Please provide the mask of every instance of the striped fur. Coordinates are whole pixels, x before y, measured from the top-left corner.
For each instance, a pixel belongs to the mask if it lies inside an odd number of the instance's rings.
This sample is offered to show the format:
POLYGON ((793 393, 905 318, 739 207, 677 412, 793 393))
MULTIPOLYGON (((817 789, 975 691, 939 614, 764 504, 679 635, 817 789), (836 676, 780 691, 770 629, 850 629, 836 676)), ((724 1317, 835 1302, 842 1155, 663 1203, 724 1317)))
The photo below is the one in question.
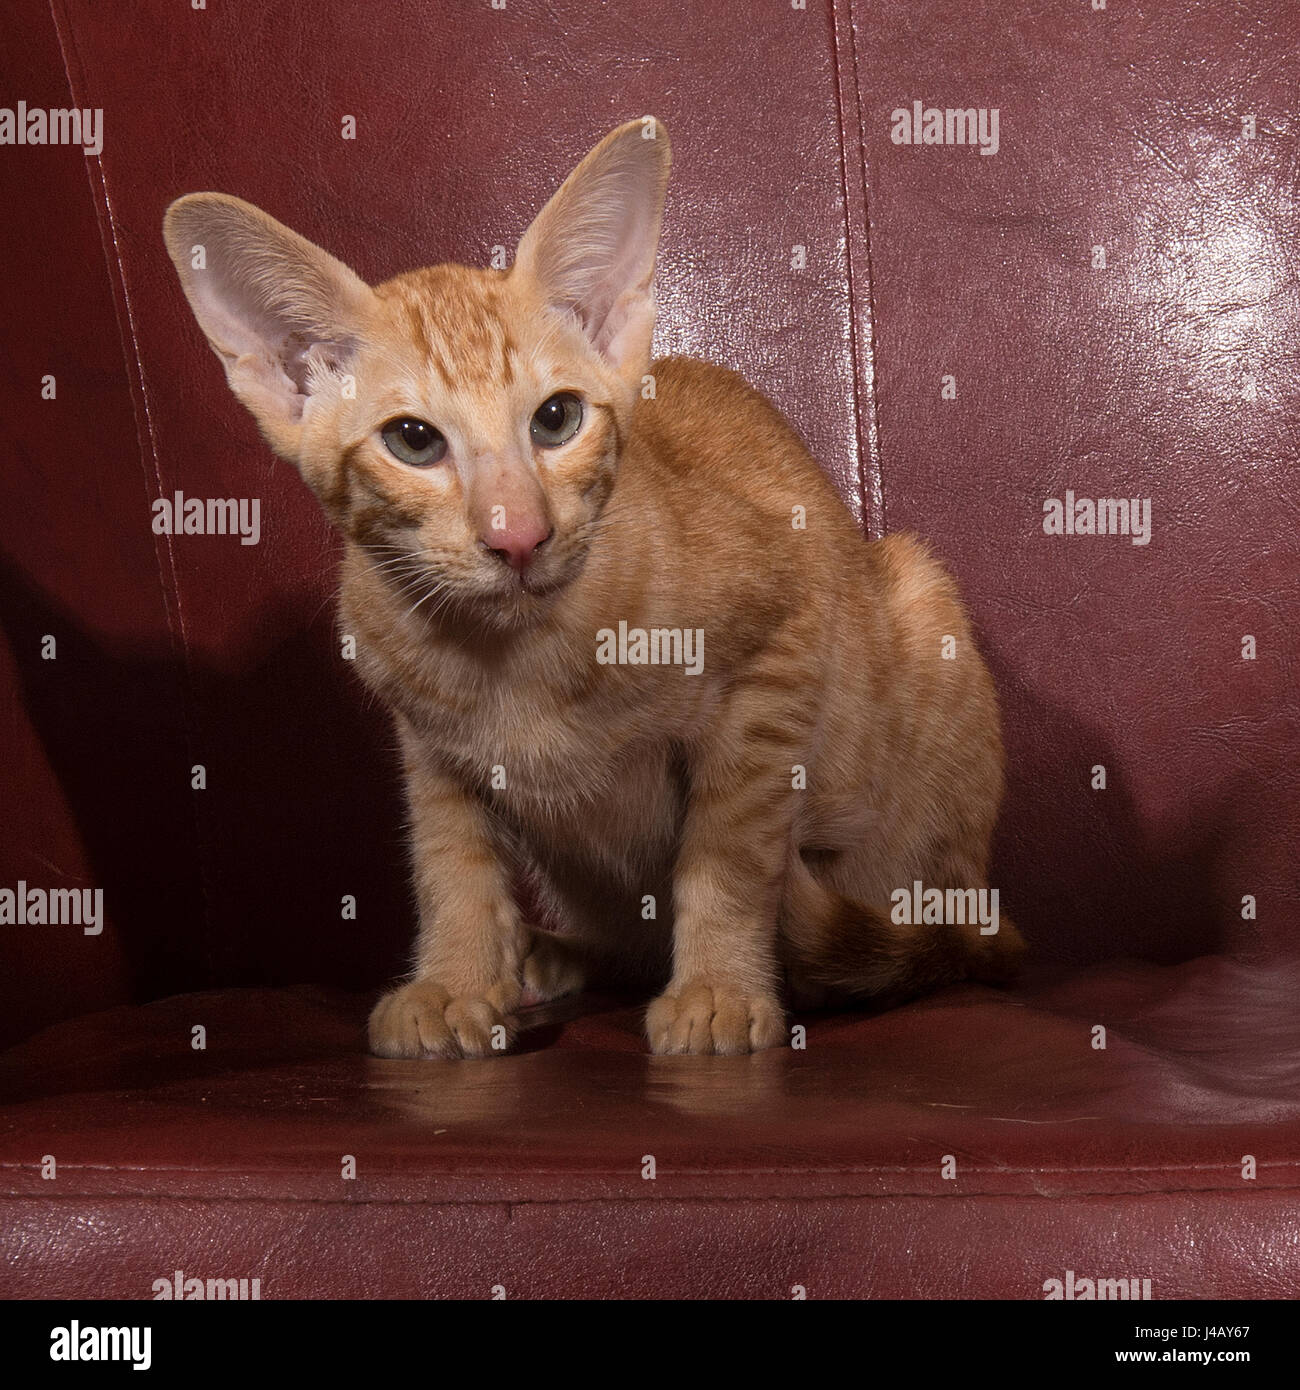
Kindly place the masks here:
POLYGON ((1007 979, 1022 945, 1005 919, 998 934, 893 923, 890 894, 913 883, 981 889, 1003 784, 997 700, 953 583, 920 542, 902 535, 869 544, 791 427, 734 372, 686 358, 650 362, 651 274, 669 152, 663 130, 638 121, 613 133, 577 169, 530 230, 510 273, 441 265, 359 292, 345 268, 248 205, 210 194, 180 201, 169 214, 167 240, 195 312, 274 448, 295 462, 345 539, 340 624, 358 639, 358 671, 392 710, 404 761, 420 926, 410 978, 381 999, 370 1020, 371 1047, 382 1056, 487 1057, 511 1044, 521 1002, 568 992, 595 978, 659 981, 646 1028, 653 1051, 738 1054, 786 1042, 785 986, 808 998, 896 1000, 958 978, 1007 979), (554 530, 522 579, 485 552, 474 518, 496 494, 542 510, 554 530), (597 633, 620 626, 702 630, 704 666, 598 664, 597 633), (405 413, 433 422, 450 442, 445 466, 409 469, 384 450, 379 428, 405 413), (529 444, 526 422, 540 402, 559 389, 580 395, 585 423, 571 443, 550 452, 529 444), (185 269, 185 248, 201 233, 220 239, 216 285, 185 269), (513 887, 523 878, 554 934, 522 919, 513 887))

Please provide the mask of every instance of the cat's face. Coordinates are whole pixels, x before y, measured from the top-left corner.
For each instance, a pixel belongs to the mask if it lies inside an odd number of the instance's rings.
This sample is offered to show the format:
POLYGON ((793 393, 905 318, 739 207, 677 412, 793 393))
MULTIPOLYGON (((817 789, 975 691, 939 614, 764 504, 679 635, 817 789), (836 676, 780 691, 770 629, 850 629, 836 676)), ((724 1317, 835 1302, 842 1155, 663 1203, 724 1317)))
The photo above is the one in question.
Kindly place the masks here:
POLYGON ((497 624, 526 621, 578 575, 611 489, 636 390, 593 347, 578 324, 555 313, 525 280, 507 273, 442 266, 396 278, 377 288, 373 315, 346 371, 319 382, 304 410, 298 465, 337 528, 359 544, 411 605, 497 624), (343 378, 351 377, 355 395, 344 395, 343 378))
POLYGON ((439 265, 369 288, 335 259, 246 203, 218 194, 196 194, 172 204, 165 223, 165 239, 195 314, 226 367, 228 379, 278 453, 296 463, 336 528, 352 540, 409 607, 496 627, 529 621, 560 595, 581 570, 615 481, 621 444, 649 362, 654 313, 651 280, 670 151, 663 128, 649 118, 617 129, 590 153, 528 229, 509 272, 439 265))

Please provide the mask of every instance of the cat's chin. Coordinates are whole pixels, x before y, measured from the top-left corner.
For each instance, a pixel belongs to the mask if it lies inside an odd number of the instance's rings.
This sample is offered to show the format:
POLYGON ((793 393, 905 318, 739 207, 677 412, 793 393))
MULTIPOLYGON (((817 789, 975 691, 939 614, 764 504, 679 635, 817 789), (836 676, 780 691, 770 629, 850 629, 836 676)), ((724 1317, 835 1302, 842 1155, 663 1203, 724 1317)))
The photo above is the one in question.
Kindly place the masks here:
POLYGON ((544 618, 561 598, 570 585, 572 576, 566 575, 557 578, 512 580, 508 586, 477 595, 460 607, 462 614, 486 628, 501 631, 525 628, 544 618))
POLYGON ((568 590, 585 568, 586 553, 568 556, 557 564, 548 564, 541 570, 530 570, 521 575, 512 575, 493 594, 490 600, 509 612, 518 609, 521 613, 542 614, 568 590))
POLYGON ((541 578, 534 580, 526 576, 516 587, 516 591, 526 597, 540 602, 553 599, 568 588, 574 575, 564 574, 560 576, 541 578))

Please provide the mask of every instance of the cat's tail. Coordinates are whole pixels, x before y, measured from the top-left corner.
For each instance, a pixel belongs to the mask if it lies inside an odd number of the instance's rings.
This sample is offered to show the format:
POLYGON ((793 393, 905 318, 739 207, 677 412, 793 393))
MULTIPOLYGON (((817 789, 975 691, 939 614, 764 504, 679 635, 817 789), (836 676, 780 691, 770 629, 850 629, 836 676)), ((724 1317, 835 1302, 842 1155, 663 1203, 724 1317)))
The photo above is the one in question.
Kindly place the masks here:
POLYGON ((1027 945, 1007 915, 999 914, 996 933, 981 935, 979 923, 953 924, 896 923, 889 912, 846 898, 818 882, 798 858, 788 879, 782 919, 782 936, 795 1002, 849 997, 895 1004, 962 979, 1005 985, 1016 977, 1027 945))

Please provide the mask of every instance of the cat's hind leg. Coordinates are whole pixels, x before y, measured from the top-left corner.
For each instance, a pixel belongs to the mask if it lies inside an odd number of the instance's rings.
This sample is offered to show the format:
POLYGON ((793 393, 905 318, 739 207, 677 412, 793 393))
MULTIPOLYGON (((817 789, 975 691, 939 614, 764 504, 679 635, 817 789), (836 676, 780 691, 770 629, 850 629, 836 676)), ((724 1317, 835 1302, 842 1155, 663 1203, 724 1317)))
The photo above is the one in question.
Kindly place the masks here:
POLYGON ((996 934, 982 935, 978 923, 954 924, 896 923, 888 909, 853 900, 822 884, 796 856, 788 876, 781 925, 782 950, 795 997, 809 1004, 844 999, 868 999, 882 1003, 899 1003, 942 986, 966 979, 1002 984, 1015 979, 1026 945, 1011 920, 1003 913, 996 934))
POLYGON ((531 936, 531 943, 523 963, 521 1005, 526 1006, 549 1001, 580 992, 585 986, 591 973, 592 964, 589 948, 580 939, 535 929, 531 936))

